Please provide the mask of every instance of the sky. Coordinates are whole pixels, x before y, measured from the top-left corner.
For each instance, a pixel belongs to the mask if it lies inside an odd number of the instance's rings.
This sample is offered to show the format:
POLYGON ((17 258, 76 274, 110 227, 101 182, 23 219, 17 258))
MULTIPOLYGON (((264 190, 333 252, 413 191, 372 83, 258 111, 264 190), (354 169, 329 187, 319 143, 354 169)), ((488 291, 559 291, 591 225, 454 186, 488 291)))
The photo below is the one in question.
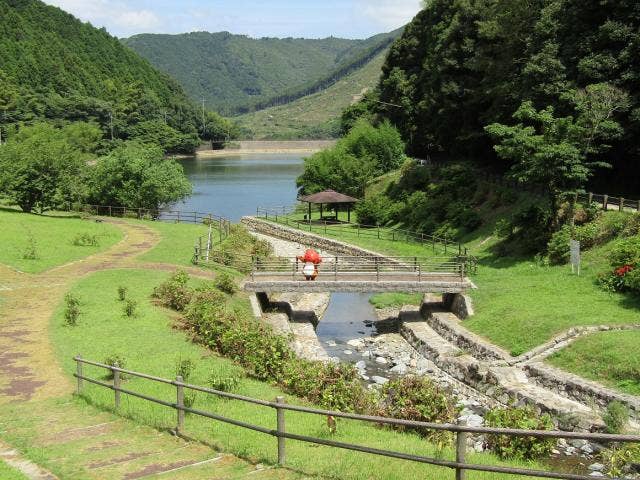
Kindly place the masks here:
POLYGON ((375 34, 393 30, 407 23, 420 9, 421 0, 208 0, 43 0, 49 4, 57 6, 83 20, 91 22, 95 27, 105 27, 113 36, 126 37, 139 33, 180 33, 198 31, 228 31, 253 37, 291 37, 320 38, 330 36, 349 38, 366 38, 375 34))

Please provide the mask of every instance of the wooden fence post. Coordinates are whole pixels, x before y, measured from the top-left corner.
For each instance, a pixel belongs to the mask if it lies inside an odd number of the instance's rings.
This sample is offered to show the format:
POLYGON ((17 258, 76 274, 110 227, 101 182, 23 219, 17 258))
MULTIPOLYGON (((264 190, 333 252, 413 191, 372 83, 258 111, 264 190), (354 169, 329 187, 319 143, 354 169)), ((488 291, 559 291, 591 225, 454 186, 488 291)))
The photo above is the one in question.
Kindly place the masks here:
MULTIPOLYGON (((114 396, 115 410, 119 409, 120 405, 121 395, 120 389, 121 385, 120 371, 116 370, 117 369, 112 369, 113 377, 114 396)), ((118 362, 114 362, 114 367, 118 369, 119 365, 118 362)))
POLYGON ((380 239, 380 227, 378 224, 377 229, 377 238, 380 239))
POLYGON ((177 420, 176 433, 179 434, 184 430, 184 421, 185 413, 183 409, 184 407, 184 388, 182 385, 183 377, 179 375, 176 378, 176 395, 177 403, 176 401, 177 411, 177 420))
POLYGON ((337 282, 338 263, 338 257, 336 256, 334 260, 334 278, 337 282))
MULTIPOLYGON (((457 432, 456 439, 456 462, 464 464, 465 462, 467 432, 457 432)), ((466 476, 464 468, 460 467, 456 467, 456 480, 465 480, 466 476)), ((459 422, 459 425, 464 426, 465 422, 459 422)))
POLYGON ((622 197, 620 198, 619 211, 624 211, 624 200, 626 200, 622 197))
POLYGON ((377 281, 381 280, 380 279, 379 257, 375 257, 376 271, 377 281))
MULTIPOLYGON (((279 407, 276 407, 277 416, 278 450, 278 464, 282 466, 285 464, 286 457, 285 446, 285 438, 281 435, 285 433, 285 410, 279 407)), ((276 399, 276 404, 282 404, 286 403, 284 397, 278 396, 276 399)))
POLYGON ((81 378, 83 375, 83 365, 81 361, 82 359, 81 355, 77 355, 76 360, 76 366, 77 384, 77 388, 76 392, 79 396, 82 392, 83 386, 83 379, 81 378))
POLYGON ((594 193, 590 192, 588 194, 588 205, 592 205, 591 204, 593 201, 593 194, 594 193))
POLYGON ((605 194, 603 197, 603 210, 608 210, 608 195, 605 194))

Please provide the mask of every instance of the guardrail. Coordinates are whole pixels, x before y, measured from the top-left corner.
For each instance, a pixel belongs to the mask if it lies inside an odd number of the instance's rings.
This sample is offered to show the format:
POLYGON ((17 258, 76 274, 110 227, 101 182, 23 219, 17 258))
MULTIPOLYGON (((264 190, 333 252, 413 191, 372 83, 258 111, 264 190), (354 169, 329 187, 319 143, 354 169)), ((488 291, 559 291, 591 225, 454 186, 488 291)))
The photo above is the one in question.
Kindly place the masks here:
POLYGON ((601 206, 604 210, 635 211, 640 212, 640 200, 632 200, 621 197, 616 197, 605 194, 595 194, 590 192, 588 193, 580 193, 576 195, 576 200, 587 202, 588 204, 595 203, 601 206))
POLYGON ((277 397, 273 402, 184 383, 182 377, 178 376, 172 380, 124 369, 118 367, 84 359, 79 355, 74 358, 76 365, 76 372, 74 376, 77 380, 76 394, 82 394, 85 381, 114 391, 114 402, 116 410, 120 407, 122 394, 128 395, 176 410, 176 433, 183 434, 185 413, 188 413, 259 432, 276 438, 278 462, 283 467, 286 462, 286 439, 310 443, 398 459, 444 467, 455 470, 455 480, 465 480, 465 471, 477 471, 543 478, 574 480, 592 480, 594 476, 511 467, 466 463, 467 434, 488 435, 503 435, 511 437, 528 437, 572 440, 579 439, 597 442, 640 443, 640 435, 621 435, 589 433, 478 427, 471 427, 463 425, 441 424, 333 411, 287 404, 284 397, 277 397), (416 455, 291 433, 286 430, 285 416, 286 410, 316 415, 355 420, 380 425, 388 425, 450 432, 456 434, 456 459, 450 460, 416 455), (270 429, 241 420, 228 418, 212 412, 186 407, 184 400, 184 390, 191 390, 219 397, 248 403, 261 407, 276 409, 276 429, 270 429), (122 387, 121 374, 175 386, 176 390, 176 401, 160 399, 122 387), (111 371, 113 380, 111 384, 83 375, 83 365, 89 365, 111 371))
MULTIPOLYGON (((381 281, 396 280, 425 281, 432 280, 433 276, 446 277, 458 277, 463 281, 466 271, 465 262, 457 261, 442 257, 398 257, 324 256, 322 264, 318 267, 319 273, 317 279, 323 281, 334 281, 345 280, 349 277, 365 277, 369 280, 381 281)), ((253 281, 257 277, 262 276, 302 278, 304 265, 297 257, 280 257, 276 259, 268 259, 252 258, 251 276, 253 281)))
POLYGON ((438 250, 446 255, 457 251, 457 255, 468 255, 467 248, 461 243, 445 235, 441 236, 431 235, 403 229, 385 228, 378 226, 353 223, 341 223, 336 221, 316 220, 302 220, 291 218, 291 215, 297 212, 297 208, 293 206, 278 206, 274 207, 257 207, 255 216, 296 228, 300 230, 327 235, 339 233, 343 235, 350 235, 357 238, 370 238, 395 242, 400 241, 408 243, 416 243, 426 247, 431 247, 434 253, 438 250))

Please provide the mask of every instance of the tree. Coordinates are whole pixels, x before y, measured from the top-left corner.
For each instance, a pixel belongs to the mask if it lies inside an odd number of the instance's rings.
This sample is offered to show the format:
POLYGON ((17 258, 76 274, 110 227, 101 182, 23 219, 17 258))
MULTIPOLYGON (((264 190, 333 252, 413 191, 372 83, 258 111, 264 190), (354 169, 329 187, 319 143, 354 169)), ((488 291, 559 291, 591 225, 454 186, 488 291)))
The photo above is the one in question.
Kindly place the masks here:
POLYGON ((550 106, 538 111, 531 101, 524 102, 512 117, 520 122, 513 126, 495 123, 486 127, 486 131, 498 142, 494 149, 500 158, 513 162, 511 175, 520 183, 542 187, 547 193, 552 213, 549 227, 553 227, 559 207, 562 193, 582 189, 597 167, 610 167, 596 155, 609 148, 607 142, 620 137, 624 131, 613 117, 615 112, 627 108, 628 102, 626 94, 609 85, 597 83, 573 94, 577 116, 556 117, 554 108, 550 106))
POLYGON ((168 204, 181 200, 191 193, 192 187, 185 175, 182 166, 173 159, 165 158, 161 147, 146 145, 135 142, 126 142, 107 156, 99 159, 91 173, 90 190, 90 198, 93 203, 104 205, 124 206, 134 208, 157 209, 168 204))
MULTIPOLYGON (((86 171, 86 153, 83 146, 77 142, 77 127, 68 127, 64 129, 58 129, 49 124, 41 123, 33 126, 24 128, 10 139, 7 144, 0 147, 0 191, 6 195, 24 211, 29 212, 36 208, 42 211, 80 200, 86 195, 84 178, 86 171)), ((88 132, 92 127, 82 127, 88 132)))
POLYGON ((171 127, 160 120, 143 121, 130 129, 132 139, 142 143, 161 146, 166 153, 193 153, 200 143, 198 137, 195 133, 190 135, 184 134, 171 127))

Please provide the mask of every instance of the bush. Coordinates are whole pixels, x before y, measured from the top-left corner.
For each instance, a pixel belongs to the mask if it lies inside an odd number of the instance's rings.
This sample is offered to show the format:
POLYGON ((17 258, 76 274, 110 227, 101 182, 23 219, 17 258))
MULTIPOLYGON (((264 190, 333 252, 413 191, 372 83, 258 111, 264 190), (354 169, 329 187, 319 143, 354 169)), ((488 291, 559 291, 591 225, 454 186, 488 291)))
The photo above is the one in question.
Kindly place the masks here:
POLYGON ((97 235, 93 235, 85 232, 86 233, 77 234, 72 241, 73 246, 99 246, 99 241, 97 235))
POLYGON ((125 300, 127 296, 128 288, 124 286, 119 286, 117 290, 118 294, 118 299, 119 301, 123 301, 125 300))
POLYGON ((498 220, 495 225, 494 231, 494 235, 500 238, 510 238, 513 233, 513 226, 509 220, 503 218, 498 220))
POLYGON ((178 270, 174 275, 154 289, 152 296, 160 301, 163 306, 179 311, 183 311, 190 302, 192 291, 186 286, 189 280, 189 276, 184 270, 178 270))
POLYGON ((26 244, 22 256, 23 259, 28 260, 37 260, 39 257, 37 250, 37 243, 31 231, 27 230, 27 235, 26 244))
POLYGON ((640 236, 637 236, 626 239, 617 241, 614 246, 609 255, 609 260, 612 267, 616 268, 625 265, 635 265, 640 263, 640 236))
POLYGON ((602 457, 608 468, 607 473, 610 477, 617 478, 629 473, 632 473, 632 466, 636 464, 636 472, 637 470, 637 465, 640 465, 640 444, 626 444, 624 445, 615 447, 604 451, 602 457))
POLYGON ((181 375, 183 382, 188 382, 192 372, 195 368, 195 362, 190 359, 180 359, 176 361, 175 370, 176 377, 181 375))
POLYGON ((225 392, 232 392, 239 386, 240 382, 240 378, 236 376, 226 375, 218 371, 211 374, 208 380, 208 384, 211 389, 220 391, 225 392))
MULTIPOLYGON (((556 441, 552 439, 541 439, 533 437, 514 437, 503 435, 487 435, 487 441, 488 447, 503 459, 529 460, 548 456, 555 445, 556 441)), ((524 407, 514 407, 502 409, 494 409, 488 412, 485 417, 486 425, 490 427, 536 430, 551 430, 555 427, 549 414, 540 415, 531 405, 524 407)))
POLYGON ((136 316, 137 304, 136 300, 130 299, 126 299, 124 303, 123 310, 125 316, 130 317, 130 318, 136 316))
POLYGON ((80 303, 79 299, 71 293, 67 293, 65 296, 65 308, 64 313, 65 323, 70 326, 76 326, 79 317, 81 312, 79 307, 80 303))
POLYGON ((628 219, 622 232, 622 236, 627 237, 635 236, 640 234, 640 213, 636 213, 631 215, 628 219))
POLYGON ((375 194, 367 197, 356 204, 355 210, 359 223, 366 225, 386 225, 393 220, 395 206, 392 200, 384 194, 375 194))
MULTIPOLYGON (((381 416, 427 422, 440 423, 455 423, 458 411, 453 398, 445 391, 428 378, 406 377, 386 383, 383 387, 381 399, 376 413, 381 416)), ((446 432, 437 432, 430 430, 418 429, 419 433, 432 437, 437 436, 441 442, 448 443, 452 436, 446 432)))
POLYGON ((560 230, 553 234, 547 245, 547 252, 550 263, 556 265, 565 264, 569 261, 570 255, 570 247, 569 243, 571 238, 571 230, 569 226, 563 226, 560 230))
POLYGON ((619 434, 623 433, 627 427, 629 419, 629 411, 625 404, 618 401, 613 401, 607 405, 606 411, 603 417, 606 427, 608 433, 615 434, 619 434))
MULTIPOLYGON (((117 354, 113 354, 106 358, 103 363, 107 365, 117 367, 121 369, 126 369, 126 358, 117 354)), ((113 371, 109 370, 106 376, 107 379, 113 379, 113 371)), ((121 380, 125 376, 121 374, 121 380)))
POLYGON ((215 287, 221 291, 230 295, 234 294, 239 290, 233 277, 229 273, 223 272, 217 278, 215 282, 215 287))

